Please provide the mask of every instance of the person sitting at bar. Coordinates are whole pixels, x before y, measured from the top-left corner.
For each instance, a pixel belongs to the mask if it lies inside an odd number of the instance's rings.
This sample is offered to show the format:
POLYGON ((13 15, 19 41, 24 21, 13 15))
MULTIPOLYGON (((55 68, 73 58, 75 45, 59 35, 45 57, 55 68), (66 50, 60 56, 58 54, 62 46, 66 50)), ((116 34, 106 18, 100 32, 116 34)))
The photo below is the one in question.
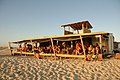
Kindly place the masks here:
POLYGON ((93 46, 91 44, 88 48, 88 54, 91 54, 93 49, 93 46))
POLYGON ((95 49, 96 47, 96 54, 98 58, 98 61, 102 61, 103 57, 102 59, 102 52, 101 54, 102 50, 100 53, 100 48, 98 44, 97 43, 95 49))
POLYGON ((37 49, 38 48, 34 49, 34 56, 39 59, 40 59, 40 53, 39 55, 40 51, 37 49))
POLYGON ((50 53, 50 46, 47 46, 45 52, 46 53, 50 53))
POLYGON ((95 46, 92 50, 91 59, 96 61, 97 59, 96 49, 95 46))
POLYGON ((66 43, 64 42, 63 41, 62 46, 61 48, 63 49, 61 49, 63 54, 66 54, 67 52, 66 43))
POLYGON ((38 49, 40 54, 42 53, 46 53, 44 52, 42 47, 39 47, 38 49))
POLYGON ((92 57, 92 53, 93 47, 91 44, 88 48, 87 60, 90 61, 92 57))
POLYGON ((94 47, 93 48, 91 44, 89 48, 88 47, 88 52, 87 59, 88 61, 93 60, 97 61, 96 60, 98 59, 99 55, 98 56, 99 52, 99 46, 94 47))
POLYGON ((83 54, 83 50, 81 45, 78 41, 76 44, 76 55, 80 55, 83 54))
POLYGON ((32 45, 31 44, 27 44, 27 52, 32 52, 32 45))
POLYGON ((96 54, 100 54, 100 47, 98 46, 94 47, 96 48, 96 54))
POLYGON ((27 43, 25 41, 23 48, 23 52, 26 52, 27 50, 27 43))
POLYGON ((55 44, 54 50, 55 48, 55 53, 58 53, 59 55, 60 51, 60 46, 56 45, 55 44))
POLYGON ((51 45, 47 46, 46 46, 44 50, 46 54, 47 53, 53 53, 53 49, 52 49, 51 45))
POLYGON ((52 53, 53 53, 53 49, 51 45, 50 44, 49 52, 52 53))

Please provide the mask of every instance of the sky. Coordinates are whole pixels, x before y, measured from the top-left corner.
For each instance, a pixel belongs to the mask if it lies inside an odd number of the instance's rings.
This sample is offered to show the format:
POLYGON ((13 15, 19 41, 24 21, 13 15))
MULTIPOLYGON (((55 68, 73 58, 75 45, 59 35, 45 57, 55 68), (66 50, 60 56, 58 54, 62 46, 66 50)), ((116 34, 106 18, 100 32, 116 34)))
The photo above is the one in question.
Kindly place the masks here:
POLYGON ((15 41, 24 39, 29 38, 33 38, 46 36, 63 35, 63 29, 61 26, 61 25, 75 22, 85 21, 89 21, 93 27, 92 31, 94 32, 99 31, 103 31, 113 33, 114 37, 115 37, 115 41, 119 41, 120 43, 120 0, 0 0, 0 46, 7 46, 9 41, 15 41))

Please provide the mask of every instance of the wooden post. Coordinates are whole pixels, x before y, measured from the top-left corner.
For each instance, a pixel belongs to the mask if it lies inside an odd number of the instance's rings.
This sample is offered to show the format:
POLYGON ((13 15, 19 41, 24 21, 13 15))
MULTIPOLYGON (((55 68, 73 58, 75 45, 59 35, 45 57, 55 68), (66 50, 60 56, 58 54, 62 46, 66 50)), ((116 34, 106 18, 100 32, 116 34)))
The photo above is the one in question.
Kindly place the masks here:
POLYGON ((59 45, 59 41, 57 39, 57 45, 59 45))
POLYGON ((39 41, 39 43, 39 48, 41 45, 39 41))
POLYGON ((64 28, 64 36, 65 34, 65 26, 64 28))
POLYGON ((82 24, 82 33, 84 33, 85 29, 84 28, 84 24, 82 24))
POLYGON ((31 39, 30 41, 32 45, 32 51, 34 51, 34 45, 31 39))
POLYGON ((111 33, 109 33, 108 42, 109 45, 108 46, 109 53, 113 53, 114 46, 113 41, 114 43, 113 34, 111 33))
POLYGON ((88 23, 86 23, 86 28, 88 31, 88 23))
POLYGON ((77 34, 79 34, 79 31, 77 29, 77 34))
POLYGON ((50 38, 51 40, 53 51, 55 55, 55 61, 56 59, 56 55, 54 47, 53 40, 54 39, 50 38))
POLYGON ((71 48, 73 48, 73 41, 71 41, 71 48))
POLYGON ((80 38, 83 50, 84 54, 85 58, 86 56, 85 50, 82 38, 81 34, 80 37, 80 38))
POLYGON ((100 42, 100 51, 102 54, 102 36, 101 34, 99 38, 100 42))
POLYGON ((105 49, 107 53, 108 50, 108 39, 105 38, 105 49))
POLYGON ((72 29, 73 35, 74 33, 74 29, 72 29))
POLYGON ((68 31, 70 32, 70 27, 68 27, 68 31))
POLYGON ((38 45, 37 42, 35 42, 35 46, 37 49, 38 45))

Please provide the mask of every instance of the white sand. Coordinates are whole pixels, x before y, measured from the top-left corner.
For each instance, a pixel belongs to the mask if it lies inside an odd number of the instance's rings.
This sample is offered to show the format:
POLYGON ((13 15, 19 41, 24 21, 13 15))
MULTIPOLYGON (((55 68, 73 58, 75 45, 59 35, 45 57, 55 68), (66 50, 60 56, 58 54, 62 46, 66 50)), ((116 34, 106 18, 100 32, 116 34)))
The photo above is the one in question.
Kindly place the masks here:
POLYGON ((106 59, 102 61, 97 62, 91 61, 73 60, 67 60, 69 59, 63 60, 59 60, 41 59, 37 59, 33 57, 17 56, 3 56, 5 57, 0 57, 0 80, 14 80, 12 79, 19 80, 53 80, 120 80, 120 60, 113 59, 106 59))

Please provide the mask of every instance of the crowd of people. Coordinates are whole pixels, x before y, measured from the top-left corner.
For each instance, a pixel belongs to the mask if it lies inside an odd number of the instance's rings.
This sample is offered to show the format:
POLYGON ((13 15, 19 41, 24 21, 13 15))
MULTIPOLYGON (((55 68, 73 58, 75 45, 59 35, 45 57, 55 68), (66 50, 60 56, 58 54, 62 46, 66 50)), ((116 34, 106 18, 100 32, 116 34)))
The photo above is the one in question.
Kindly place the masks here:
MULTIPOLYGON (((72 47, 65 44, 67 43, 63 42, 62 41, 62 45, 54 45, 52 48, 52 45, 51 45, 44 47, 38 46, 40 47, 34 46, 34 47, 30 44, 24 43, 23 48, 20 43, 19 46, 18 51, 22 50, 24 52, 33 52, 38 54, 43 53, 49 53, 64 54, 68 54, 79 55, 83 55, 84 54, 82 45, 81 44, 78 40, 75 45, 76 46, 72 46, 72 47)), ((98 46, 97 42, 95 46, 91 45, 85 45, 85 53, 87 54, 86 59, 88 60, 95 59, 96 60, 99 56, 101 52, 99 45, 98 46)))

